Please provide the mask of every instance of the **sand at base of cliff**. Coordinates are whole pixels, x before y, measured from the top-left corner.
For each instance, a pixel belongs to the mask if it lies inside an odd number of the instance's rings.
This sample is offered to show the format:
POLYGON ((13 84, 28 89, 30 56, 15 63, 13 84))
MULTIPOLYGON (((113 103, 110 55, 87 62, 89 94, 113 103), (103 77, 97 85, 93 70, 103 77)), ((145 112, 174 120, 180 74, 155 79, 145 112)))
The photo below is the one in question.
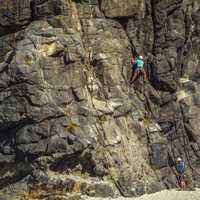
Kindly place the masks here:
MULTIPOLYGON (((170 190, 166 190, 152 194, 146 194, 140 197, 132 198, 124 198, 120 197, 115 199, 116 200, 200 200, 200 190, 198 189, 195 190, 197 191, 180 191, 170 190)), ((89 200, 110 200, 113 198, 86 198, 89 200)))

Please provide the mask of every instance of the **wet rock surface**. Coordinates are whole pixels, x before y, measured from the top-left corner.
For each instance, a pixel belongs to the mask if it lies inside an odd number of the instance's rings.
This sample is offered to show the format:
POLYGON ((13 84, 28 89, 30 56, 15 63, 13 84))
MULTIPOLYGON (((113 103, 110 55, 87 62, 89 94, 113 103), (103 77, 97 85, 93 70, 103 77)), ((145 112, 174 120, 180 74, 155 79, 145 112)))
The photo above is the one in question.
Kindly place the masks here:
POLYGON ((199 71, 198 67, 200 63, 199 44, 199 30, 200 4, 198 0, 164 0, 158 1, 142 0, 132 1, 104 0, 100 1, 42 0, 18 1, 2 0, 0 6, 0 143, 0 195, 4 198, 9 199, 14 196, 30 193, 36 199, 77 199, 82 195, 101 197, 114 197, 120 195, 130 197, 158 191, 165 188, 172 188, 177 187, 177 181, 174 172, 174 162, 178 156, 183 158, 187 166, 187 174, 189 178, 191 187, 199 184, 200 165, 199 84, 199 71), (149 81, 138 80, 133 87, 128 84, 131 71, 130 58, 141 53, 145 58, 145 67, 148 75, 149 81), (66 192, 76 195, 67 197, 66 192), (52 190, 61 192, 54 195, 52 190), (17 189, 10 191, 10 186, 17 189), (71 180, 67 176, 74 175, 71 180))

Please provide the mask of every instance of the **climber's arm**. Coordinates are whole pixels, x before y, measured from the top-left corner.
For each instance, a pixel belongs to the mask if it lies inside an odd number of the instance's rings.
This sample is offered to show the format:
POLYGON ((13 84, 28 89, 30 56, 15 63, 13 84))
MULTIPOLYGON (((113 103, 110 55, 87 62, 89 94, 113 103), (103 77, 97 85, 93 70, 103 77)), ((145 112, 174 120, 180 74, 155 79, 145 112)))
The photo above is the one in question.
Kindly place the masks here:
POLYGON ((132 56, 131 62, 132 66, 135 62, 135 60, 132 56))

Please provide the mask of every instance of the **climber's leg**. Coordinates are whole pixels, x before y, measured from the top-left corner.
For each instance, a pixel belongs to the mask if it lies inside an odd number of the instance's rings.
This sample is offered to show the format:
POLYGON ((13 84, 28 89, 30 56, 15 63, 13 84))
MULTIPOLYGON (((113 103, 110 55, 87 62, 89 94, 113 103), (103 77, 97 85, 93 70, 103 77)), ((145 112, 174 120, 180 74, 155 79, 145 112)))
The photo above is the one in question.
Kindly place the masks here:
POLYGON ((140 71, 144 78, 144 80, 145 80, 149 79, 147 77, 146 71, 143 69, 140 70, 140 71))
POLYGON ((130 83, 130 84, 134 83, 134 81, 138 78, 140 71, 137 69, 135 69, 135 71, 131 78, 130 83))
POLYGON ((145 80, 148 80, 147 74, 145 70, 143 70, 145 80))

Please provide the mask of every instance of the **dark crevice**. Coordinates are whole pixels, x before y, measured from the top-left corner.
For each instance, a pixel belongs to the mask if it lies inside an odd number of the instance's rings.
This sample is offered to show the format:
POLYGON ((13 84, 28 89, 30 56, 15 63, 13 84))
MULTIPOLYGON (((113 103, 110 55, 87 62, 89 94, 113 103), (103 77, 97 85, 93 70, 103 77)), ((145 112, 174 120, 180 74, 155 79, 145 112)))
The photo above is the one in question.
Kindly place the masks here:
POLYGON ((80 99, 77 93, 74 89, 75 88, 71 87, 71 90, 75 101, 80 102, 84 100, 80 99))
POLYGON ((35 123, 36 122, 32 119, 31 119, 25 118, 27 119, 23 119, 19 121, 13 122, 4 122, 0 124, 0 138, 1 140, 6 137, 16 132, 20 129, 27 125, 35 123))
POLYGON ((104 12, 101 8, 102 2, 102 0, 98 0, 98 6, 101 13, 103 13, 103 14, 105 18, 105 13, 104 12))
POLYGON ((31 173, 31 168, 30 164, 29 164, 22 162, 17 162, 19 163, 9 164, 5 166, 6 167, 1 166, 1 173, 0 175, 6 174, 9 171, 10 174, 12 174, 12 176, 6 176, 0 180, 0 189, 5 188, 3 187, 9 186, 9 190, 10 189, 12 188, 12 192, 14 193, 15 192, 13 188, 11 186, 11 184, 19 182, 21 180, 29 174, 31 173))
POLYGON ((180 5, 175 5, 173 8, 168 11, 167 12, 168 17, 169 16, 174 14, 172 13, 175 13, 179 8, 180 10, 180 5))
POLYGON ((33 0, 30 2, 31 15, 31 19, 33 22, 34 18, 34 10, 35 2, 33 0))
POLYGON ((12 24, 14 25, 6 26, 0 25, 1 33, 0 35, 1 37, 7 35, 7 34, 11 34, 16 33, 25 29, 30 23, 30 21, 25 24, 21 25, 12 24))
POLYGON ((155 23, 156 25, 155 13, 154 0, 150 0, 151 2, 152 13, 151 14, 153 25, 154 38, 153 47, 152 53, 155 57, 156 50, 155 52, 156 42, 156 37, 155 39, 156 33, 156 27, 155 23))
POLYGON ((192 128, 188 128, 186 125, 185 128, 186 132, 189 142, 196 142, 196 139, 192 131, 192 128))
POLYGON ((59 159, 50 166, 50 169, 54 171, 62 173, 65 172, 70 173, 68 172, 76 171, 76 170, 81 172, 83 174, 87 173, 91 176, 94 177, 95 175, 94 168, 95 170, 95 164, 92 158, 92 154, 90 153, 83 154, 85 155, 83 156, 80 154, 83 152, 77 152, 71 155, 67 155, 59 159))
POLYGON ((115 18, 116 21, 121 24, 121 25, 126 32, 127 25, 130 18, 128 17, 124 17, 122 18, 115 18))
POLYGON ((132 57, 134 57, 138 56, 138 52, 137 54, 135 46, 128 33, 127 32, 127 25, 129 21, 130 17, 121 17, 119 18, 114 18, 114 20, 118 22, 122 27, 124 31, 125 32, 130 44, 131 49, 132 57))
POLYGON ((37 122, 34 123, 40 123, 46 121, 48 121, 53 119, 57 119, 67 116, 65 114, 61 114, 59 115, 49 116, 37 122))

